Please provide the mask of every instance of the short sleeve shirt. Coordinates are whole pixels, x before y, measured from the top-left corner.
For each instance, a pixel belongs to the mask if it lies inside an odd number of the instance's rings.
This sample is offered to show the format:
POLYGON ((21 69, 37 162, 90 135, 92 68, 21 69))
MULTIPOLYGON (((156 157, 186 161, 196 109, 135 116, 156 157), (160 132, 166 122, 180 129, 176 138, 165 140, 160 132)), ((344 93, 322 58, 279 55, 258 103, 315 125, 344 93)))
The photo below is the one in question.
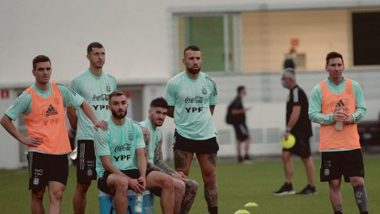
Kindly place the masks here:
POLYGON ((186 72, 181 72, 168 81, 166 88, 166 93, 165 97, 169 105, 170 106, 174 106, 174 121, 176 125, 176 129, 177 133, 186 138, 196 140, 204 140, 212 138, 216 136, 216 131, 211 112, 209 106, 217 104, 217 93, 216 84, 214 80, 210 78, 207 74, 200 72, 198 78, 195 80, 189 78, 186 72))
MULTIPOLYGON (((32 107, 31 103, 32 99, 32 97, 28 92, 24 91, 15 101, 13 105, 12 105, 6 110, 5 114, 14 121, 18 118, 20 114, 28 115, 31 111, 32 107)), ((83 102, 84 99, 79 95, 70 89, 63 85, 58 84, 58 88, 62 95, 64 103, 64 106, 69 107, 80 107, 83 102)), ((52 92, 51 84, 49 84, 48 90, 44 91, 40 90, 34 83, 32 86, 35 92, 40 96, 44 98, 49 98, 52 92)))
MULTIPOLYGON (((232 102, 230 105, 231 105, 231 110, 240 110, 244 109, 243 105, 242 100, 238 95, 232 102)), ((246 115, 245 112, 240 114, 235 115, 231 115, 234 117, 233 122, 234 120, 234 124, 240 124, 245 123, 246 119, 246 115)))
MULTIPOLYGON (((115 78, 105 72, 102 72, 101 76, 96 76, 92 74, 90 70, 87 70, 74 79, 71 84, 71 88, 82 96, 86 101, 92 108, 94 113, 98 120, 106 120, 110 117, 111 113, 108 109, 108 98, 109 94, 115 90, 117 86, 115 78)), ((77 140, 93 140, 93 126, 91 121, 85 114, 82 109, 78 109, 77 114, 78 114, 77 131, 77 140)))
POLYGON ((150 137, 150 141, 148 147, 147 146, 148 152, 148 163, 152 163, 153 165, 154 161, 155 151, 158 143, 161 141, 162 141, 162 133, 161 129, 157 127, 158 128, 154 129, 150 120, 151 119, 147 119, 141 122, 140 123, 141 126, 147 128, 149 131, 150 137))
POLYGON ((105 170, 101 163, 100 156, 109 156, 112 164, 120 170, 125 170, 138 169, 137 161, 136 150, 141 148, 145 148, 145 145, 141 128, 140 126, 128 118, 126 118, 125 122, 121 125, 117 125, 110 119, 107 121, 109 125, 108 130, 104 131, 100 129, 96 130, 94 136, 95 146, 96 160, 97 158, 96 168, 98 177, 102 177, 105 170))
POLYGON ((293 107, 297 105, 301 107, 301 110, 299 118, 297 122, 293 128, 292 127, 291 133, 301 137, 308 138, 312 136, 312 131, 311 122, 308 116, 308 99, 305 93, 302 88, 300 88, 297 84, 297 86, 290 90, 287 103, 286 106, 286 124, 288 123, 292 112, 293 107))

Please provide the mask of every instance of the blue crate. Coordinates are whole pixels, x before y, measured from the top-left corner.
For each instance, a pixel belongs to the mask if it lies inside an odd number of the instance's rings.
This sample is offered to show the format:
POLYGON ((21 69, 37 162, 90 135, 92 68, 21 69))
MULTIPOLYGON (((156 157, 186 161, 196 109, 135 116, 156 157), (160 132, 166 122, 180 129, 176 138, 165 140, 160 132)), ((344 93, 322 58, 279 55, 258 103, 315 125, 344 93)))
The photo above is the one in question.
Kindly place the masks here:
MULTIPOLYGON (((99 193, 100 214, 116 214, 113 202, 113 197, 103 192, 99 193)), ((143 210, 142 214, 153 214, 154 212, 153 199, 153 195, 149 191, 145 191, 144 193, 143 200, 143 210)), ((127 214, 134 214, 136 213, 134 209, 135 209, 136 194, 134 191, 128 190, 127 194, 128 206, 127 214)))

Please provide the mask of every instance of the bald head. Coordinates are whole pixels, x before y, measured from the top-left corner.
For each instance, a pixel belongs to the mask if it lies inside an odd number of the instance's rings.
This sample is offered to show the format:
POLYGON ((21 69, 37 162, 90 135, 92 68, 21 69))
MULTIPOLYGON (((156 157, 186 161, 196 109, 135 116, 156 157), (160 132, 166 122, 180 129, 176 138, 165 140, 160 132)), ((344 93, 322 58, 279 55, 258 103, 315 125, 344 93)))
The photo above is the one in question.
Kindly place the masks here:
POLYGON ((283 78, 287 78, 291 79, 295 81, 296 80, 295 76, 295 72, 294 69, 290 68, 287 68, 283 70, 283 75, 282 73, 283 78))

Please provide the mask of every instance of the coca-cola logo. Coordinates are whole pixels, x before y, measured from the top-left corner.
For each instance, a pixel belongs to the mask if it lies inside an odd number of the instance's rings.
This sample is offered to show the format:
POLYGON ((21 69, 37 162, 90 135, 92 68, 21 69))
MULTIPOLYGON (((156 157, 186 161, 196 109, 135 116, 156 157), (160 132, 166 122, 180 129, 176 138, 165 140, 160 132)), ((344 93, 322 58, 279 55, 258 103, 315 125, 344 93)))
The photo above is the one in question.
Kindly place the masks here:
POLYGON ((186 104, 190 103, 193 103, 202 104, 202 103, 207 101, 207 98, 206 98, 199 96, 195 96, 197 97, 189 98, 191 97, 187 97, 185 98, 185 102, 186 104))
POLYGON ((131 145, 127 143, 128 144, 120 145, 119 145, 114 148, 114 152, 118 152, 129 151, 131 149, 131 145))

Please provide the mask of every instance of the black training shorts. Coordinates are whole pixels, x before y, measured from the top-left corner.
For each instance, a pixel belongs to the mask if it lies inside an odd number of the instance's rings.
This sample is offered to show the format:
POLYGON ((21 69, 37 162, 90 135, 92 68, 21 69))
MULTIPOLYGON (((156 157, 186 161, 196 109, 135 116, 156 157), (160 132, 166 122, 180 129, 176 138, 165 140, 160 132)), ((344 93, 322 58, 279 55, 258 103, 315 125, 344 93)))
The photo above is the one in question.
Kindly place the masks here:
POLYGON ((68 177, 68 159, 67 154, 59 155, 53 155, 35 152, 29 152, 27 156, 28 161, 29 177, 29 190, 39 191, 44 189, 47 185, 49 181, 55 181, 66 185, 68 177))
MULTIPOLYGON (((114 192, 113 191, 107 184, 107 180, 109 176, 111 173, 107 171, 106 170, 103 174, 103 176, 98 179, 98 181, 97 185, 99 189, 100 190, 108 194, 113 195, 114 192)), ((133 179, 138 179, 140 176, 141 175, 138 169, 133 169, 129 170, 122 170, 121 172, 133 179)), ((146 177, 148 176, 150 172, 152 172, 151 170, 147 170, 146 173, 146 177)))
POLYGON ((96 180, 97 176, 96 173, 96 161, 94 147, 94 141, 90 140, 78 140, 78 154, 76 162, 77 174, 77 182, 82 184, 91 183, 91 180, 96 180))
POLYGON ((323 182, 332 180, 341 179, 343 174, 345 182, 349 182, 350 177, 364 177, 364 167, 362 154, 360 149, 356 149, 354 150, 345 151, 329 152, 322 152, 322 156, 320 172, 320 181, 323 182))
POLYGON ((295 135, 296 142, 294 146, 292 148, 288 149, 283 148, 283 151, 288 151, 304 159, 305 158, 307 158, 311 156, 310 142, 310 138, 305 138, 299 137, 295 135))
POLYGON ((246 124, 244 123, 241 123, 237 124, 233 124, 234 129, 236 138, 237 139, 239 143, 244 141, 248 139, 249 137, 249 131, 246 124))
POLYGON ((186 138, 180 135, 176 132, 175 133, 174 146, 174 150, 180 150, 198 154, 210 154, 217 153, 219 149, 219 145, 218 145, 216 137, 204 140, 194 140, 186 138))

